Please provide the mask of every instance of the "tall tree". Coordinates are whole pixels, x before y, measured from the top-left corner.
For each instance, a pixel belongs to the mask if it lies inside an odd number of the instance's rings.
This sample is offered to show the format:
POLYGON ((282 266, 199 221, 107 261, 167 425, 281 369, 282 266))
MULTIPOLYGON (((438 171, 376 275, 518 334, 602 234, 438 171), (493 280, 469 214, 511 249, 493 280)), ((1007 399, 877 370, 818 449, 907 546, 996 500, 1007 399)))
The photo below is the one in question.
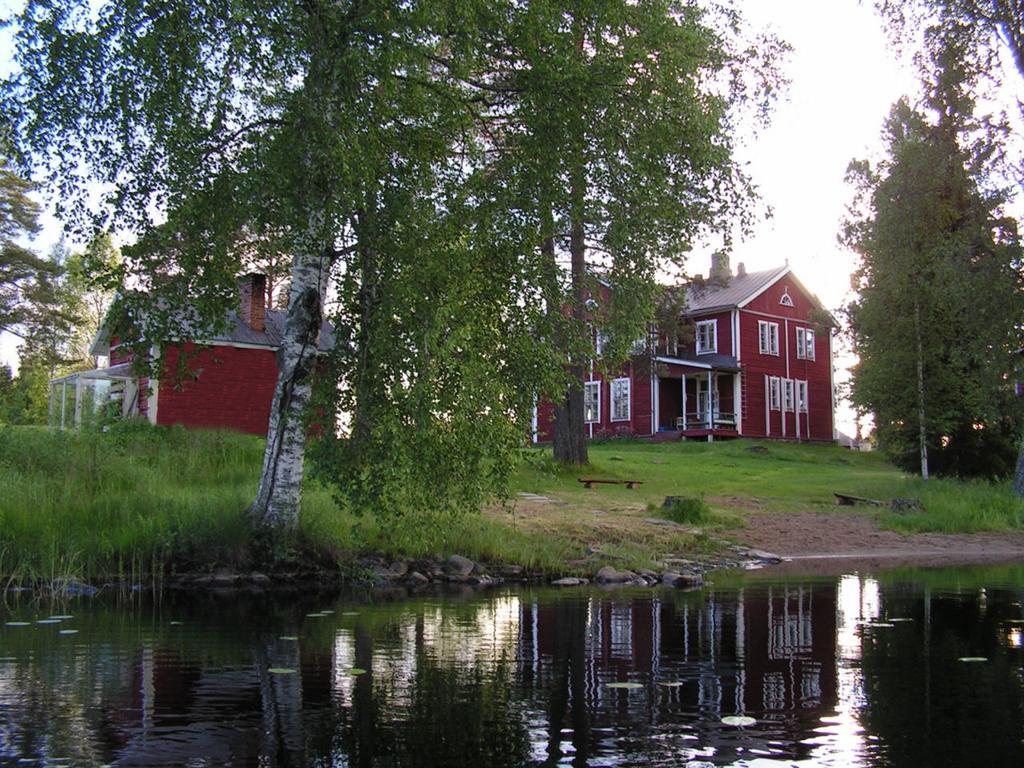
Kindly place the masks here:
POLYGON ((742 20, 731 8, 676 0, 603 0, 574 4, 539 0, 511 5, 502 25, 489 33, 484 72, 465 79, 495 106, 486 139, 497 178, 506 178, 511 207, 534 225, 544 291, 550 310, 545 332, 560 352, 566 375, 560 392, 553 393, 556 407, 554 450, 556 460, 568 464, 586 464, 582 378, 589 359, 594 357, 593 325, 609 332, 610 343, 604 351, 608 368, 617 369, 637 339, 645 339, 655 303, 654 277, 659 267, 682 263, 695 238, 707 228, 731 226, 749 210, 750 189, 733 156, 734 130, 740 108, 753 103, 764 110, 780 79, 775 67, 784 46, 770 37, 744 47, 742 20))
POLYGON ((358 0, 285 4, 263 0, 164 2, 110 0, 97 13, 89 1, 29 2, 18 22, 18 72, 4 86, 4 106, 26 161, 36 161, 62 195, 66 216, 84 232, 100 224, 136 233, 118 273, 130 288, 119 303, 121 316, 134 318, 140 352, 157 340, 200 334, 221 320, 234 301, 234 277, 246 267, 254 238, 290 255, 289 303, 262 477, 252 511, 255 524, 267 532, 294 526, 300 499, 308 408, 315 371, 333 374, 321 390, 326 400, 317 420, 335 411, 338 396, 353 415, 352 431, 339 442, 325 429, 323 468, 345 496, 369 500, 416 487, 471 498, 495 469, 507 470, 511 435, 522 439, 531 373, 533 299, 518 260, 521 224, 500 205, 485 181, 476 129, 488 105, 449 71, 470 71, 479 45, 477 19, 501 15, 504 4, 427 0, 386 7, 358 0), (336 349, 328 367, 317 361, 318 339, 330 280, 334 279, 336 349), (98 189, 83 182, 83 167, 102 184, 99 209, 89 205, 98 189))
POLYGON ((123 306, 146 321, 139 347, 178 335, 184 318, 192 331, 217 323, 233 301, 234 278, 242 266, 241 233, 282 232, 291 258, 288 316, 278 358, 280 374, 275 392, 262 476, 252 511, 255 524, 268 531, 294 526, 300 499, 306 429, 303 415, 309 401, 327 285, 333 268, 345 274, 358 247, 362 217, 380 191, 381 162, 412 129, 424 131, 459 104, 440 106, 446 97, 429 55, 449 29, 463 29, 472 19, 472 5, 428 0, 391 7, 357 1, 284 4, 263 0, 163 2, 112 0, 97 10, 86 0, 28 3, 17 21, 17 72, 4 86, 4 105, 25 159, 40 162, 66 201, 65 213, 83 230, 98 222, 134 230, 141 238, 126 254, 123 274, 142 290, 126 295, 123 306), (89 204, 97 189, 82 182, 82 167, 108 191, 97 210, 89 204), (192 308, 187 319, 171 308, 185 300, 192 308))
POLYGON ((1019 414, 1008 386, 1008 375, 1014 370, 1024 312, 1020 271, 1022 253, 1015 222, 1001 212, 1007 197, 992 170, 1001 151, 1002 128, 975 117, 972 87, 979 76, 963 48, 963 37, 934 29, 929 36, 929 78, 923 112, 902 101, 895 105, 884 130, 889 156, 875 168, 863 161, 851 165, 849 177, 859 188, 858 214, 846 224, 845 240, 862 258, 853 280, 859 296, 848 308, 853 346, 860 359, 853 371, 852 395, 855 405, 873 413, 881 442, 906 465, 916 465, 926 480, 931 468, 955 474, 999 473, 997 462, 970 455, 983 443, 991 449, 1019 427, 1019 414))
POLYGON ((32 184, 17 174, 10 166, 7 158, 0 154, 0 331, 14 331, 24 318, 26 286, 42 275, 52 271, 52 266, 24 245, 24 240, 39 231, 38 218, 41 206, 30 196, 32 184))

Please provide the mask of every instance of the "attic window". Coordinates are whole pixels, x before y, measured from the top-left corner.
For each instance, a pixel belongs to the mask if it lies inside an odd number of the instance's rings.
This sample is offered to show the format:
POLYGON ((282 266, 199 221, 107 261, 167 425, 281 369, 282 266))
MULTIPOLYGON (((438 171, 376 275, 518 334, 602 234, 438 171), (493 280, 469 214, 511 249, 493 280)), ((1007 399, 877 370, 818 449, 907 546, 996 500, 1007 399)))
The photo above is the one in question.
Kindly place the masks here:
POLYGON ((788 292, 788 288, 784 288, 784 292, 779 301, 780 305, 789 307, 793 307, 794 305, 793 301, 788 292))

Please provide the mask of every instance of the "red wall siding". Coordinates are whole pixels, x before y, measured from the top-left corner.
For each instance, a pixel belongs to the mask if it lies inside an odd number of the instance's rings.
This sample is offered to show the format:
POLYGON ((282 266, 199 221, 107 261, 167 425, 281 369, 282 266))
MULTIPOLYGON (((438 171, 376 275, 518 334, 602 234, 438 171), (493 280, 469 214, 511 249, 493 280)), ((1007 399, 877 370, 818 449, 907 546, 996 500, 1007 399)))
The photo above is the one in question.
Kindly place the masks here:
MULTIPOLYGON (((732 355, 732 314, 730 310, 722 312, 699 316, 694 318, 694 323, 698 321, 717 320, 717 354, 732 355)), ((696 354, 696 343, 694 339, 683 348, 685 352, 692 355, 696 354)))
MULTIPOLYGON (((225 428, 257 435, 266 435, 270 408, 277 376, 276 358, 272 350, 215 346, 203 349, 186 360, 191 375, 176 383, 171 375, 160 380, 157 398, 157 423, 161 425, 180 424, 190 427, 225 428)), ((176 372, 181 350, 173 346, 164 351, 164 369, 176 372)), ((186 344, 186 351, 191 354, 195 351, 194 345, 186 344)))
MULTIPOLYGON (((585 426, 585 434, 589 437, 606 437, 636 435, 643 436, 651 436, 652 412, 653 405, 650 376, 646 365, 627 363, 617 375, 605 376, 598 372, 588 375, 587 381, 597 381, 601 382, 600 407, 600 421, 585 426), (626 421, 611 421, 611 379, 630 377, 630 419, 626 421)), ((554 432, 553 418, 554 408, 550 402, 541 402, 537 409, 537 442, 549 442, 553 440, 554 432)))
MULTIPOLYGON (((788 276, 780 280, 740 311, 740 359, 745 381, 746 407, 743 424, 743 435, 765 437, 765 375, 807 381, 809 413, 800 415, 800 439, 828 441, 833 440, 833 421, 831 379, 831 331, 823 328, 815 334, 815 360, 797 359, 796 328, 810 328, 814 305, 810 298, 795 280, 788 276), (765 355, 759 352, 759 320, 779 323, 779 356, 765 355), (778 303, 785 292, 789 294, 794 306, 790 307, 778 303)), ((781 411, 770 411, 770 437, 782 437, 783 427, 781 411)), ((796 439, 797 414, 786 412, 785 438, 796 439)))

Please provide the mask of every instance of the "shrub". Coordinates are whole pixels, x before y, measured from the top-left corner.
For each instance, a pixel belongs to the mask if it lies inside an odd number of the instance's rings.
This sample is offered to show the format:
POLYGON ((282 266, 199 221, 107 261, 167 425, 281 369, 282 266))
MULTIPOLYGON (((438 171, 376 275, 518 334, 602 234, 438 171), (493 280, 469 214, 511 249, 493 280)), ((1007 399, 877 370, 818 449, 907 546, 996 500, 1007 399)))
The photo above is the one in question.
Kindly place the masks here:
POLYGON ((691 525, 704 525, 711 521, 711 510, 705 502, 703 496, 693 497, 679 497, 673 496, 666 498, 665 504, 661 508, 662 516, 677 523, 691 525))

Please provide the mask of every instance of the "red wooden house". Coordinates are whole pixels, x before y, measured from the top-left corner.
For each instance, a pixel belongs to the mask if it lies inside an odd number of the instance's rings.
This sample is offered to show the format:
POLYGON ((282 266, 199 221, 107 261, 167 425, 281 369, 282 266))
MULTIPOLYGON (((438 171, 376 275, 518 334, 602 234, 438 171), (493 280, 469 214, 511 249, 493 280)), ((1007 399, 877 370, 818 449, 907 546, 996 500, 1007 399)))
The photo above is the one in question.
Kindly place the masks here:
MULTIPOLYGON (((266 277, 258 274, 250 274, 241 279, 239 308, 227 317, 227 330, 209 337, 152 350, 152 354, 162 360, 164 371, 176 371, 184 350, 187 373, 157 379, 138 377, 132 367, 132 354, 119 345, 107 326, 101 329, 91 347, 91 355, 108 357, 109 366, 52 381, 51 421, 66 424, 78 422, 84 401, 120 401, 121 412, 124 417, 141 416, 156 425, 180 424, 188 427, 229 429, 264 436, 268 427, 270 408, 278 373, 276 354, 283 333, 286 312, 266 308, 266 277), (87 389, 100 390, 92 398, 86 396, 87 389)), ((318 344, 322 352, 328 350, 333 342, 330 325, 324 321, 318 344)))
MULTIPOLYGON (((778 438, 825 442, 834 440, 834 393, 831 332, 835 324, 817 298, 806 289, 787 266, 759 272, 746 272, 742 264, 733 276, 725 259, 718 257, 709 278, 686 286, 686 319, 693 324, 693 341, 687 344, 669 344, 662 336, 649 354, 635 356, 613 377, 602 376, 593 364, 584 386, 587 437, 635 435, 665 439, 732 437, 778 438)), ((536 411, 534 441, 547 442, 553 438, 553 407, 542 403, 536 411)), ((595 345, 600 354, 600 330, 595 345)))

